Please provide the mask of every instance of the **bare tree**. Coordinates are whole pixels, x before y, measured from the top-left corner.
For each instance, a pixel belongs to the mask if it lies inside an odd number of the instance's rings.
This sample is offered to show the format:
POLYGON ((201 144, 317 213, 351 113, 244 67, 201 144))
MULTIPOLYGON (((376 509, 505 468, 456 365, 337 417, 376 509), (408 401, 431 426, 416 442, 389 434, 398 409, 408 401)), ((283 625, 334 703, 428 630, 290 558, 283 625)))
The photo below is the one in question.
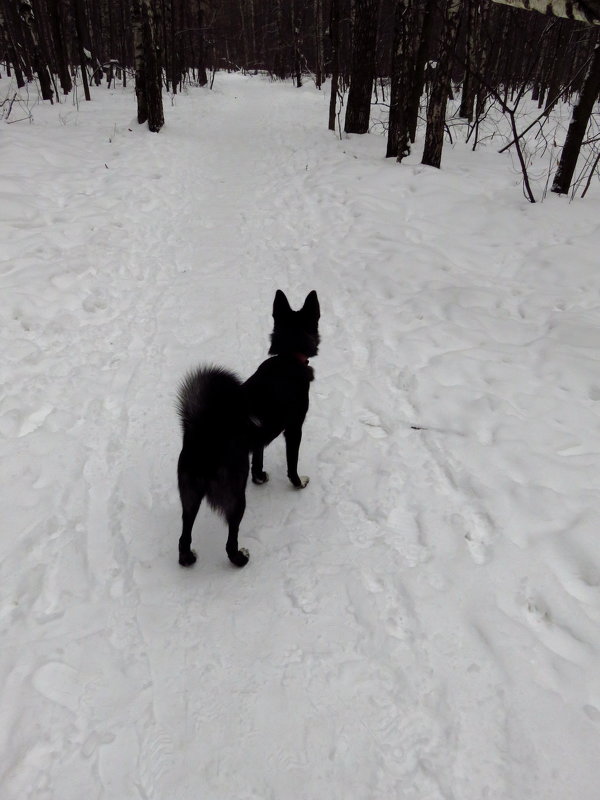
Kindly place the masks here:
POLYGON ((335 126, 336 104, 338 91, 339 77, 339 70, 340 66, 339 61, 340 37, 339 12, 339 0, 332 0, 331 4, 330 23, 331 57, 332 71, 329 110, 329 130, 335 131, 335 126))
POLYGON ((596 44, 583 84, 579 98, 573 107, 572 117, 558 167, 553 181, 552 192, 560 194, 568 193, 592 110, 600 92, 600 44, 596 44))
POLYGON ((436 67, 433 78, 427 114, 427 123, 422 164, 440 168, 445 126, 445 116, 447 103, 451 82, 451 72, 460 21, 461 0, 446 0, 440 37, 440 44, 436 67))
POLYGON ((314 37, 315 43, 314 47, 315 53, 315 81, 316 87, 320 89, 325 78, 324 69, 324 52, 323 29, 323 0, 314 0, 314 37))
POLYGON ((352 62, 350 84, 345 121, 345 132, 365 134, 369 129, 370 109, 375 71, 375 54, 377 38, 378 8, 378 0, 356 0, 354 14, 352 31, 353 37, 352 62))
POLYGON ((414 19, 412 0, 396 0, 394 19, 394 34, 392 54, 389 121, 386 157, 395 157, 399 162, 410 153, 409 104, 413 94, 413 82, 415 78, 414 62, 415 58, 415 39, 413 27, 414 19))
POLYGON ((19 0, 17 7, 18 14, 21 22, 25 41, 31 54, 31 61, 40 83, 40 87, 43 99, 52 101, 53 95, 52 84, 47 64, 42 55, 42 51, 37 21, 34 15, 33 7, 30 0, 19 0))
POLYGON ((162 127, 164 123, 162 100, 162 87, 160 62, 154 26, 154 20, 150 0, 131 0, 131 15, 134 46, 134 53, 136 76, 136 93, 138 105, 138 123, 142 124, 147 121, 149 129, 154 132, 158 132, 162 127))
POLYGON ((87 71, 86 44, 86 31, 85 10, 83 0, 72 0, 75 24, 79 62, 84 90, 84 94, 86 101, 91 101, 87 71))

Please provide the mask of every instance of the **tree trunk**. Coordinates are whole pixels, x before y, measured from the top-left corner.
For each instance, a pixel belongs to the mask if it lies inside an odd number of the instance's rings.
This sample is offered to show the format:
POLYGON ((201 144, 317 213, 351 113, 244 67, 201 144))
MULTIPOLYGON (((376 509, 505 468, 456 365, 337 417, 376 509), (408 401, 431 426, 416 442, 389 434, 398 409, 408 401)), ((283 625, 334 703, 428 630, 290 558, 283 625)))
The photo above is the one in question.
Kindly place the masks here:
POLYGON ((441 34, 441 38, 436 70, 433 80, 427 115, 427 124, 422 164, 440 168, 445 124, 445 116, 448 96, 451 86, 451 71, 459 25, 461 0, 447 0, 441 34))
POLYGON ((276 38, 276 44, 274 58, 274 66, 273 70, 275 74, 279 79, 284 80, 287 75, 287 71, 285 61, 285 50, 283 24, 283 13, 281 4, 282 0, 275 0, 275 6, 274 10, 276 27, 277 31, 276 38))
POLYGON ((248 12, 249 40, 249 61, 246 63, 248 68, 252 67, 256 74, 257 66, 256 30, 256 17, 254 0, 246 0, 248 12))
POLYGON ((560 194, 568 193, 575 169, 581 146, 594 105, 600 92, 600 44, 596 44, 583 84, 578 101, 573 107, 572 117, 556 174, 552 186, 552 192, 560 194))
POLYGON ((349 93, 345 121, 345 132, 362 134, 368 132, 370 116, 370 110, 375 70, 375 54, 377 35, 378 11, 378 0, 356 0, 352 31, 353 35, 352 61, 349 93))
POLYGON ((478 11, 478 29, 479 43, 475 63, 475 67, 478 77, 476 95, 475 120, 478 121, 482 119, 485 111, 488 94, 485 86, 485 82, 488 78, 487 72, 490 59, 490 45, 489 38, 485 34, 488 27, 489 15, 489 6, 481 4, 478 11))
POLYGON ((149 131, 158 132, 162 127, 164 123, 162 100, 162 74, 150 0, 131 0, 131 12, 136 78, 136 93, 138 104, 138 123, 148 122, 149 131))
POLYGON ((419 39, 419 43, 415 59, 415 68, 411 96, 407 108, 410 142, 415 143, 420 102, 423 91, 425 79, 425 70, 433 31, 434 13, 436 5, 436 0, 425 0, 425 5, 419 39))
POLYGON ((292 17, 293 37, 294 59, 294 71, 297 89, 302 86, 303 48, 303 30, 307 4, 307 0, 295 0, 292 4, 292 17))
POLYGON ((77 39, 78 55, 85 97, 86 101, 90 101, 91 99, 87 74, 85 48, 86 50, 87 36, 84 40, 85 22, 85 10, 83 4, 83 0, 73 0, 73 11, 75 22, 76 35, 77 39))
POLYGON ((414 43, 412 27, 411 0, 396 0, 394 15, 394 36, 393 40, 390 97, 390 105, 386 157, 395 157, 400 161, 410 154, 410 137, 408 113, 408 102, 412 93, 412 85, 414 78, 414 44, 411 48, 411 39, 414 43))
POLYGON ((37 73, 40 85, 43 100, 53 100, 53 92, 51 84, 51 80, 47 64, 43 62, 40 46, 38 32, 32 6, 30 0, 20 0, 18 7, 18 13, 22 23, 24 33, 27 39, 28 48, 30 49, 34 68, 37 73))
POLYGON ((339 0, 332 0, 330 14, 330 30, 331 48, 332 68, 331 89, 329 109, 329 130, 335 131, 335 123, 336 107, 339 79, 339 51, 340 41, 339 18, 339 0))
POLYGON ((144 58, 144 49, 142 31, 142 0, 132 0, 131 5, 131 21, 133 41, 134 66, 135 70, 135 89, 137 101, 137 118, 138 124, 142 124, 148 120, 148 106, 146 82, 146 66, 144 58))
MULTIPOLYGON (((181 78, 180 58, 181 36, 177 35, 179 29, 179 25, 177 13, 177 0, 170 0, 170 46, 171 56, 170 60, 171 76, 171 86, 173 94, 176 95, 181 78)), ((152 38, 156 39, 153 25, 151 22, 152 28, 152 38)))
POLYGON ((197 69, 198 73, 198 81, 200 86, 204 86, 208 83, 208 79, 206 71, 205 42, 204 29, 204 19, 203 0, 197 0, 197 8, 196 17, 199 30, 197 39, 198 43, 197 69))
POLYGON ((54 49, 56 56, 59 78, 63 92, 66 96, 71 91, 72 87, 71 76, 69 70, 64 22, 58 0, 47 0, 48 9, 51 21, 54 44, 54 49))
POLYGON ((590 24, 600 24, 600 14, 590 4, 577 2, 576 0, 493 0, 495 2, 515 7, 521 9, 534 10, 546 15, 560 17, 583 22, 590 24))
POLYGON ((473 117, 475 98, 475 85, 476 81, 474 76, 473 63, 478 50, 477 19, 478 0, 465 0, 466 4, 465 13, 467 24, 467 28, 465 40, 465 59, 466 65, 464 73, 461 97, 461 102, 459 112, 459 116, 471 122, 473 117))
POLYGON ((315 44, 315 85, 320 90, 324 79, 324 56, 323 33, 323 5, 322 0, 314 0, 314 22, 315 44))
POLYGON ((18 88, 22 88, 27 84, 24 75, 23 64, 19 54, 18 39, 15 28, 19 21, 9 5, 4 12, 0 7, 0 21, 5 39, 7 64, 11 62, 14 69, 18 88))

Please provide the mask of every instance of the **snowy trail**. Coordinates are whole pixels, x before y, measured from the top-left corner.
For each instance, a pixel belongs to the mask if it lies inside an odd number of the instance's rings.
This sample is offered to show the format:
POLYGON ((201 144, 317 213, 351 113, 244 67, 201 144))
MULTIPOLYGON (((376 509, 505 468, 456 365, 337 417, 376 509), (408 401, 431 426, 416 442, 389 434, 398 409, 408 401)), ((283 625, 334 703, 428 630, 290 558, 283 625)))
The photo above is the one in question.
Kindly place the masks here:
POLYGON ((339 141, 324 130, 327 97, 256 79, 221 75, 214 92, 192 92, 167 109, 167 128, 156 137, 130 124, 132 97, 104 93, 80 112, 40 108, 35 124, 6 140, 7 173, 0 179, 4 251, 0 265, 3 361, 0 365, 0 477, 7 493, 0 549, 2 628, 0 722, 3 798, 240 798, 456 800, 595 797, 595 751, 600 720, 598 491, 600 369, 594 351, 600 325, 596 255, 600 237, 596 205, 530 208, 515 200, 514 178, 493 154, 449 152, 445 171, 389 167, 377 136, 339 141), (250 488, 240 539, 252 555, 247 569, 234 571, 224 556, 223 522, 202 508, 194 531, 198 562, 190 571, 176 565, 180 515, 174 474, 180 439, 173 401, 178 379, 194 363, 214 360, 248 375, 266 354, 274 289, 284 288, 294 305, 315 287, 322 301, 322 343, 301 452, 301 469, 313 478, 305 493, 288 488, 281 442, 266 451, 269 485, 250 488))

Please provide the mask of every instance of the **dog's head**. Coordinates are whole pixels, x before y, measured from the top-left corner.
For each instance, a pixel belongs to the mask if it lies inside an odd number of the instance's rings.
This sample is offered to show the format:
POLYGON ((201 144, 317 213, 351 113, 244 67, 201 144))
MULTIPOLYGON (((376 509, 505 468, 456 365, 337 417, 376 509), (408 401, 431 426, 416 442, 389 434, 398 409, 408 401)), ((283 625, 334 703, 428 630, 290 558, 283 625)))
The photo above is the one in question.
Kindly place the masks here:
POLYGON ((281 290, 277 290, 274 301, 273 308, 274 328, 271 337, 271 346, 269 351, 270 355, 295 354, 301 354, 309 358, 317 355, 319 343, 318 323, 320 316, 320 308, 316 291, 312 291, 307 295, 303 307, 296 312, 291 308, 285 295, 281 290))

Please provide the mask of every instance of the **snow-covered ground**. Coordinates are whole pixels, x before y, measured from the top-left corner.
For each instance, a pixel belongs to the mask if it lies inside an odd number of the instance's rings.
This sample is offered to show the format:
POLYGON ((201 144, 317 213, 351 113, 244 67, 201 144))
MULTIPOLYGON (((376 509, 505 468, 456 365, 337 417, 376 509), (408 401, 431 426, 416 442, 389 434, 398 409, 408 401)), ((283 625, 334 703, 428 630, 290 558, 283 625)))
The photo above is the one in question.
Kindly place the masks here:
POLYGON ((0 481, 2 504, 0 547, 0 795, 3 800, 336 800, 596 800, 600 724, 600 192, 593 186, 584 202, 549 196, 544 204, 527 204, 509 155, 498 156, 496 139, 475 154, 464 143, 445 148, 442 171, 419 166, 420 149, 401 167, 386 159, 380 135, 339 139, 326 130, 328 94, 253 77, 218 75, 214 91, 194 89, 165 105, 167 125, 157 136, 136 125, 132 92, 96 90, 92 104, 33 107, 33 119, 0 128, 0 481), (241 572, 228 564, 223 521, 202 508, 193 535, 199 562, 187 571, 177 565, 180 512, 175 475, 180 436, 173 400, 181 374, 200 361, 215 361, 248 376, 267 353, 272 297, 280 287, 297 306, 310 288, 319 290, 322 342, 299 462, 312 483, 301 493, 288 486, 280 441, 265 453, 270 484, 250 488, 240 538, 252 559, 241 572))

